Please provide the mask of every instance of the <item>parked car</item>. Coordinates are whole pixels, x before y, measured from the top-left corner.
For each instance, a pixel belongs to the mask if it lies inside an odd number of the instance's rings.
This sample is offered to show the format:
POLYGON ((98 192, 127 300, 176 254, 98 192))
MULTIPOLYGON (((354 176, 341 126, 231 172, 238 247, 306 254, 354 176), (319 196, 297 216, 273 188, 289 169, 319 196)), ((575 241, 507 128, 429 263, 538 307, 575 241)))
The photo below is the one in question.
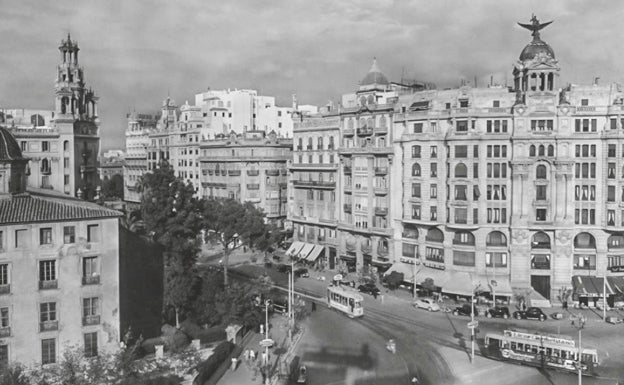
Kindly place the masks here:
POLYGON ((309 273, 307 268, 306 268, 300 267, 302 268, 297 268, 294 272, 295 277, 309 277, 309 273))
POLYGON ((298 384, 306 384, 307 382, 307 368, 303 365, 299 367, 298 374, 296 382, 298 384))
POLYGON ((455 308, 453 312, 454 315, 456 315, 471 316, 472 311, 474 311, 474 316, 478 316, 478 311, 475 307, 470 304, 462 304, 464 305, 455 308))
POLYGON ((535 307, 529 307, 528 309, 524 310, 515 311, 513 314, 514 318, 519 319, 517 320, 524 319, 530 319, 535 320, 544 321, 548 318, 546 314, 539 308, 535 307))
POLYGON ((380 294, 380 289, 377 288, 375 284, 369 283, 365 283, 367 284, 359 285, 357 289, 360 292, 369 294, 375 296, 380 294))
POLYGON ((496 306, 488 309, 487 308, 486 315, 489 318, 496 317, 500 317, 506 319, 510 317, 510 312, 508 307, 504 306, 496 306))
POLYGON ((425 309, 429 311, 440 311, 440 307, 434 299, 430 298, 420 298, 413 303, 416 308, 420 308, 425 309))

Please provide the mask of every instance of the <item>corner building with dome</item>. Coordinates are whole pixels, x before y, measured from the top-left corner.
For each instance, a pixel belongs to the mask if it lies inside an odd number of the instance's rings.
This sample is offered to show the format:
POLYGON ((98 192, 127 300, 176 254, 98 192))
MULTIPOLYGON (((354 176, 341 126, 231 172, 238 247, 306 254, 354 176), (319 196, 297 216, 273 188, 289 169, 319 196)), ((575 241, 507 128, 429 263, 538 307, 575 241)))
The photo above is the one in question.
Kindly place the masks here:
POLYGON ((532 32, 532 40, 522 51, 513 68, 513 86, 463 87, 441 91, 427 86, 411 87, 388 81, 375 63, 355 94, 344 95, 342 107, 304 118, 294 126, 293 193, 289 217, 293 224, 295 243, 312 243, 323 248, 320 261, 328 268, 359 270, 367 264, 386 275, 394 271, 402 273, 405 283, 420 285, 429 278, 443 294, 469 296, 474 290, 508 300, 516 294, 527 295, 537 307, 560 303, 557 298, 562 289, 574 289, 574 300, 595 307, 604 290, 611 305, 624 286, 624 106, 624 91, 619 84, 559 85, 560 66, 554 51, 539 35, 544 26, 534 16, 530 24, 520 24, 532 32), (296 147, 300 136, 303 144, 317 134, 311 127, 324 125, 310 120, 335 122, 338 157, 335 161, 335 204, 315 205, 314 193, 299 194, 296 183, 313 175, 298 175, 297 169, 309 169, 316 161, 296 147))

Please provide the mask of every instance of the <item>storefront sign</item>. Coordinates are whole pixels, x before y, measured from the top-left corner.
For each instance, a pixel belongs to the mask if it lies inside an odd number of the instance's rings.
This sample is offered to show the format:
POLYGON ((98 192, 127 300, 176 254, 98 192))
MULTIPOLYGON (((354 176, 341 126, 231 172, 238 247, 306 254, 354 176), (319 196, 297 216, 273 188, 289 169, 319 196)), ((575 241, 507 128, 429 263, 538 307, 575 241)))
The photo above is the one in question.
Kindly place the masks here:
POLYGON ((432 268, 441 270, 445 270, 445 266, 440 264, 433 263, 427 262, 423 262, 423 264, 424 266, 432 268))

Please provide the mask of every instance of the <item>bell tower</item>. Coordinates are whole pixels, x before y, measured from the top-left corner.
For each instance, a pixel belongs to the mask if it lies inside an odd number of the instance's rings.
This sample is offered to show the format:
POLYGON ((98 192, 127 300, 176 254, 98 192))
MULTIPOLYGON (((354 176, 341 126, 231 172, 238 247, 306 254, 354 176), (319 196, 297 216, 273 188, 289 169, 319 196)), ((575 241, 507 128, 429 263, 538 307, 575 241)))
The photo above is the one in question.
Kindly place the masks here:
POLYGON ((65 193, 74 196, 81 197, 88 200, 94 199, 99 182, 98 171, 98 159, 100 146, 99 129, 99 121, 97 107, 98 98, 94 92, 86 87, 83 68, 79 64, 79 50, 78 43, 68 34, 66 39, 62 40, 59 47, 60 57, 55 83, 55 109, 53 121, 53 126, 60 134, 60 159, 66 159, 63 163, 63 183, 65 193))

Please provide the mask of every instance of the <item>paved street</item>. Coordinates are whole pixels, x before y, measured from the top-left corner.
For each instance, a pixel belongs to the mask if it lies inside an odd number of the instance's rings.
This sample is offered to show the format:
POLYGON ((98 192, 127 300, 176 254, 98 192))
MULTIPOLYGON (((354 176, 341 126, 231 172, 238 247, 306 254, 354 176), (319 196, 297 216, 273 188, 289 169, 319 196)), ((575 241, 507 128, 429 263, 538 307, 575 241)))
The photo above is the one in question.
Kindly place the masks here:
MULTIPOLYGON (((365 315, 362 319, 352 320, 341 314, 327 311, 323 306, 318 306, 318 311, 311 316, 308 327, 298 347, 296 352, 309 367, 310 383, 362 384, 375 383, 409 383, 409 376, 416 373, 423 384, 498 384, 502 383, 515 384, 567 384, 577 380, 574 374, 549 371, 491 360, 480 356, 479 347, 477 343, 477 356, 474 365, 469 361, 470 343, 470 333, 466 326, 469 318, 443 313, 433 313, 412 308, 410 295, 403 290, 392 293, 384 293, 383 299, 365 295, 365 315), (390 338, 397 340, 397 354, 393 355, 385 350, 385 341, 390 338), (363 357, 364 364, 356 361, 353 357, 363 357)), ((615 384, 618 377, 623 377, 620 363, 624 361, 624 351, 618 338, 605 338, 604 336, 621 331, 622 325, 607 325, 599 318, 600 314, 584 311, 589 318, 583 336, 584 342, 591 345, 600 339, 601 379, 584 377, 584 384, 615 384)), ((486 332, 508 328, 522 328, 552 333, 560 333, 576 337, 576 331, 567 320, 549 320, 545 322, 479 318, 479 343, 486 332)), ((319 280, 320 273, 313 272, 311 278, 299 278, 296 283, 297 291, 323 299, 328 280, 333 273, 325 273, 326 281, 319 280)), ((265 271, 260 264, 239 264, 247 258, 242 254, 232 260, 238 271, 255 272, 265 271)), ((278 283, 284 275, 271 269, 267 271, 278 283)))

